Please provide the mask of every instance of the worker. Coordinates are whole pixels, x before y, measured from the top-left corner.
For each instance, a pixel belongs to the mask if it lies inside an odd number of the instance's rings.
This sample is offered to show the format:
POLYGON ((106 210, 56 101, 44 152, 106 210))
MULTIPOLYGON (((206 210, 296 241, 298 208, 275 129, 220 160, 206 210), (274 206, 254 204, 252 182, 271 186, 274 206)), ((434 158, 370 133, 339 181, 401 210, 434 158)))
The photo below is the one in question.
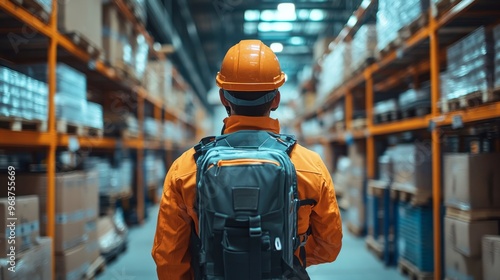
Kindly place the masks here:
MULTIPOLYGON (((285 75, 282 71, 277 57, 270 48, 258 40, 242 40, 227 52, 216 78, 220 99, 229 116, 224 119, 222 134, 227 134, 242 130, 262 130, 276 133, 280 133, 280 125, 277 119, 270 118, 270 112, 278 108, 280 101, 279 87, 285 83, 285 75)), ((194 279, 194 269, 191 264, 190 239, 193 228, 198 234, 198 220, 196 208, 196 175, 197 167, 194 157, 196 149, 192 148, 180 156, 171 166, 166 177, 158 216, 157 225, 152 254, 157 267, 158 279, 187 280, 194 279)), ((302 206, 298 211, 298 233, 302 234, 309 230, 311 234, 305 245, 307 266, 333 262, 337 257, 341 249, 342 239, 342 223, 332 180, 327 168, 318 154, 296 144, 290 154, 290 158, 296 170, 299 199, 314 199, 315 205, 302 206)))

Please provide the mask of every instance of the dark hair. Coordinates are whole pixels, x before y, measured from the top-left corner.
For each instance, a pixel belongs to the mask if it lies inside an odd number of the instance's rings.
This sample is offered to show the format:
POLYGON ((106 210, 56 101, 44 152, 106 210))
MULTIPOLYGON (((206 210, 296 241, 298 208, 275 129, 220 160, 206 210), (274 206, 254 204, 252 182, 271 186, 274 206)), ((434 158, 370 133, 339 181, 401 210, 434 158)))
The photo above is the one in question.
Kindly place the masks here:
MULTIPOLYGON (((268 102, 261 105, 255 106, 241 106, 231 103, 231 106, 236 115, 251 116, 264 116, 271 108, 272 100, 268 102)), ((227 91, 230 95, 236 98, 244 100, 254 100, 259 98, 269 93, 271 91, 257 92, 249 92, 227 91)))

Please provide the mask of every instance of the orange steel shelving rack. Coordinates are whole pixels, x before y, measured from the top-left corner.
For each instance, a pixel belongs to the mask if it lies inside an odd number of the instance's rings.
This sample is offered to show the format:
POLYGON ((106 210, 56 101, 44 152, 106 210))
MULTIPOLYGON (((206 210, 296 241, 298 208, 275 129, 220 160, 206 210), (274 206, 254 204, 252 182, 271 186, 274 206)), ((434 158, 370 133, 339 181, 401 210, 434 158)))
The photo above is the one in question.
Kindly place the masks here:
MULTIPOLYGON (((346 134, 352 135, 354 139, 366 139, 367 179, 374 179, 376 166, 375 142, 375 136, 425 129, 431 129, 432 147, 432 165, 433 175, 432 184, 433 196, 432 203, 433 207, 434 249, 434 279, 442 279, 444 276, 441 270, 442 251, 441 212, 442 197, 441 188, 441 140, 440 128, 451 125, 454 118, 459 117, 464 124, 496 118, 500 118, 500 101, 446 113, 442 113, 438 106, 440 98, 440 74, 441 66, 445 59, 445 49, 454 42, 480 26, 499 23, 500 11, 498 2, 494 9, 491 5, 495 1, 481 0, 461 0, 456 2, 453 6, 447 10, 439 13, 432 0, 428 15, 429 20, 427 24, 415 32, 397 48, 385 54, 375 62, 368 66, 359 74, 345 81, 342 86, 330 92, 323 103, 312 110, 299 117, 295 124, 296 128, 304 138, 307 143, 329 144, 333 142, 344 143, 346 134), (425 116, 400 120, 388 123, 378 124, 373 123, 374 92, 392 88, 403 83, 402 79, 429 72, 431 84, 431 113, 425 116), (320 133, 323 136, 306 137, 300 126, 303 121, 313 118, 328 110, 335 102, 339 102, 341 98, 345 98, 345 114, 346 132, 334 134, 327 132, 320 133), (364 131, 356 131, 351 129, 353 106, 352 91, 362 89, 365 93, 366 127, 364 131), (392 70, 390 75, 383 74, 388 68, 392 70), (443 32, 449 27, 454 31, 449 33, 443 32), (411 56, 418 56, 418 59, 412 59, 411 56), (423 54, 422 49, 426 50, 423 54)), ((365 0, 353 15, 356 19, 355 24, 346 25, 333 44, 342 40, 349 40, 357 27, 362 21, 368 10, 376 4, 376 0, 365 0)))
MULTIPOLYGON (((55 184, 56 168, 56 148, 68 146, 73 137, 78 140, 80 147, 89 147, 99 150, 115 150, 118 144, 124 147, 137 150, 137 190, 137 208, 139 221, 142 222, 144 218, 144 201, 142 165, 144 153, 144 149, 165 150, 167 163, 171 162, 173 158, 172 152, 176 145, 170 141, 145 139, 143 134, 144 108, 146 103, 152 104, 154 118, 158 120, 169 120, 183 124, 188 129, 198 131, 196 126, 189 121, 185 113, 166 106, 163 101, 148 93, 146 89, 139 85, 121 78, 114 69, 101 60, 93 57, 63 34, 58 31, 58 0, 52 0, 52 10, 48 22, 43 21, 25 9, 8 0, 0 0, 0 11, 9 16, 21 27, 8 30, 0 27, 0 32, 15 32, 20 33, 27 29, 32 30, 36 35, 48 40, 47 44, 38 48, 46 52, 46 59, 48 66, 48 78, 47 82, 49 91, 48 113, 48 128, 46 132, 28 131, 13 131, 5 129, 0 129, 0 147, 11 147, 47 149, 47 232, 49 237, 55 238, 55 214, 56 188, 55 184), (137 116, 139 124, 139 137, 135 139, 120 139, 105 137, 104 138, 61 134, 56 131, 55 99, 56 87, 56 67, 61 53, 74 59, 72 63, 84 68, 88 76, 88 83, 92 83, 92 78, 97 77, 113 90, 124 90, 137 97, 137 116)), ((156 51, 154 47, 154 40, 145 29, 144 25, 137 20, 130 9, 123 0, 112 0, 116 7, 125 18, 133 24, 136 31, 142 33, 150 46, 150 52, 156 59, 166 59, 165 54, 156 51)), ((0 53, 0 58, 10 60, 10 57, 0 53)), ((52 268, 55 278, 55 260, 52 268)))

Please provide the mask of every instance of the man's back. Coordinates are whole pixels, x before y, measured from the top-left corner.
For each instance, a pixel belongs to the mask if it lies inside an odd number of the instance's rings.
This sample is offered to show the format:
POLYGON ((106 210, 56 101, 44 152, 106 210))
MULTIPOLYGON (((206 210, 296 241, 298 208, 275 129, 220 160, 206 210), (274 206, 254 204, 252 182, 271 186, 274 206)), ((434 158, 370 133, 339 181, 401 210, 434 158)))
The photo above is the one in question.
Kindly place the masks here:
MULTIPOLYGON (((163 279, 192 279, 192 274, 190 266, 189 240, 192 221, 198 230, 198 221, 195 209, 196 189, 196 164, 194 159, 195 149, 190 149, 175 161, 170 169, 165 181, 164 192, 160 209, 157 232, 152 254, 157 264, 158 275, 163 279)), ((342 229, 341 222, 332 181, 326 168, 319 155, 297 144, 289 155, 297 173, 299 199, 314 199, 318 203, 314 206, 304 206, 299 209, 298 228, 298 234, 304 234, 311 225, 312 234, 306 244, 307 265, 312 265, 334 261, 341 249, 342 229)), ((275 133, 279 133, 279 121, 266 117, 253 117, 233 116, 226 119, 224 133, 229 133, 241 130, 265 130, 275 133)))

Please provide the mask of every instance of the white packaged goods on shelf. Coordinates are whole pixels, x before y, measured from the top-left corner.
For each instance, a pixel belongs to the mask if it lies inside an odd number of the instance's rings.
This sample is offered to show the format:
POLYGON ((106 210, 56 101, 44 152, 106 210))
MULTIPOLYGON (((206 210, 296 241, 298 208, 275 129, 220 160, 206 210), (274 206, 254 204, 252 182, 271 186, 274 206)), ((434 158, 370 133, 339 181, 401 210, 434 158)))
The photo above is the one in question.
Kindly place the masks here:
POLYGON ((394 147, 392 151, 391 156, 393 162, 394 180, 397 183, 409 188, 425 189, 429 190, 432 186, 432 172, 431 155, 432 153, 429 145, 419 142, 412 144, 400 144, 394 147))
POLYGON ((496 88, 500 87, 500 25, 498 25, 493 29, 494 37, 494 67, 495 71, 494 80, 494 84, 495 88, 496 88))
POLYGON ((48 89, 47 84, 5 67, 0 67, 0 116, 11 117, 18 117, 30 120, 46 120, 48 115, 48 89))
POLYGON ((139 34, 136 38, 136 42, 135 59, 135 63, 134 65, 136 77, 140 79, 142 79, 145 73, 147 64, 148 63, 149 45, 145 37, 141 34, 139 34))
POLYGON ((166 174, 166 167, 164 161, 160 158, 157 157, 155 160, 156 172, 156 178, 159 183, 162 183, 165 178, 166 174))
POLYGON ((121 159, 120 170, 122 187, 122 191, 130 191, 133 184, 134 172, 133 167, 134 167, 133 163, 131 159, 123 159, 122 161, 121 159))
POLYGON ((91 102, 87 102, 87 107, 85 121, 85 125, 92 128, 103 129, 104 124, 103 115, 103 110, 102 105, 95 103, 91 102))
POLYGON ((398 105, 396 99, 391 99, 383 101, 382 101, 375 103, 373 111, 373 113, 377 115, 386 113, 398 111, 398 105))
POLYGON ((352 73, 351 68, 351 52, 350 43, 342 42, 337 44, 334 48, 325 58, 322 65, 322 70, 319 78, 318 89, 318 93, 319 97, 318 101, 322 101, 321 97, 325 97, 333 90, 339 87, 352 73))
POLYGON ((173 141, 179 143, 185 139, 185 130, 183 130, 180 124, 171 122, 172 121, 165 121, 164 126, 163 133, 164 139, 173 141))
POLYGON ((379 50, 383 50, 387 45, 395 40, 398 36, 398 31, 405 26, 413 22, 426 11, 429 5, 428 0, 409 0, 405 1, 395 0, 379 0, 378 4, 379 6, 377 14, 377 44, 379 50))
POLYGON ((352 51, 352 69, 356 70, 363 66, 366 61, 371 58, 374 58, 377 51, 377 34, 376 25, 372 24, 365 24, 359 28, 353 38, 351 43, 352 51))
MULTIPOLYGON (((75 99, 86 99, 87 85, 86 76, 82 73, 67 65, 62 63, 58 63, 56 67, 56 87, 58 95, 66 95, 71 97, 75 99)), ((20 71, 24 72, 29 76, 41 81, 47 82, 48 72, 48 68, 47 64, 37 64, 33 65, 24 66, 20 67, 20 71)))
POLYGON ((400 108, 406 108, 412 106, 413 104, 420 103, 429 103, 429 107, 430 105, 430 91, 427 89, 410 89, 400 94, 398 102, 400 108))
POLYGON ((133 0, 134 8, 133 10, 136 16, 141 20, 143 24, 146 24, 147 20, 147 14, 146 0, 133 0))
POLYGON ((159 130, 160 126, 159 121, 156 120, 156 119, 148 117, 149 118, 145 118, 144 123, 144 132, 146 136, 157 137, 159 136, 159 130))
POLYGON ((309 136, 314 135, 318 135, 322 133, 322 130, 320 125, 317 119, 312 119, 302 122, 301 127, 302 133, 305 135, 309 136))
POLYGON ((155 159, 154 154, 149 153, 144 156, 144 166, 146 183, 148 187, 152 186, 153 187, 157 187, 159 182, 157 180, 157 171, 155 163, 155 159))
POLYGON ((485 27, 481 27, 476 30, 451 46, 447 50, 447 77, 449 80, 449 91, 445 97, 448 99, 458 98, 476 92, 485 92, 492 87, 493 82, 492 69, 493 66, 491 60, 492 53, 486 32, 485 27))
POLYGON ((377 23, 377 42, 378 50, 384 49, 388 44, 392 42, 397 38, 399 29, 397 24, 398 20, 398 14, 399 12, 397 8, 400 1, 390 0, 381 0, 378 2, 377 23))
POLYGON ((58 120, 64 120, 74 124, 86 124, 87 108, 87 101, 85 100, 72 98, 65 95, 55 95, 56 112, 56 116, 58 120))

